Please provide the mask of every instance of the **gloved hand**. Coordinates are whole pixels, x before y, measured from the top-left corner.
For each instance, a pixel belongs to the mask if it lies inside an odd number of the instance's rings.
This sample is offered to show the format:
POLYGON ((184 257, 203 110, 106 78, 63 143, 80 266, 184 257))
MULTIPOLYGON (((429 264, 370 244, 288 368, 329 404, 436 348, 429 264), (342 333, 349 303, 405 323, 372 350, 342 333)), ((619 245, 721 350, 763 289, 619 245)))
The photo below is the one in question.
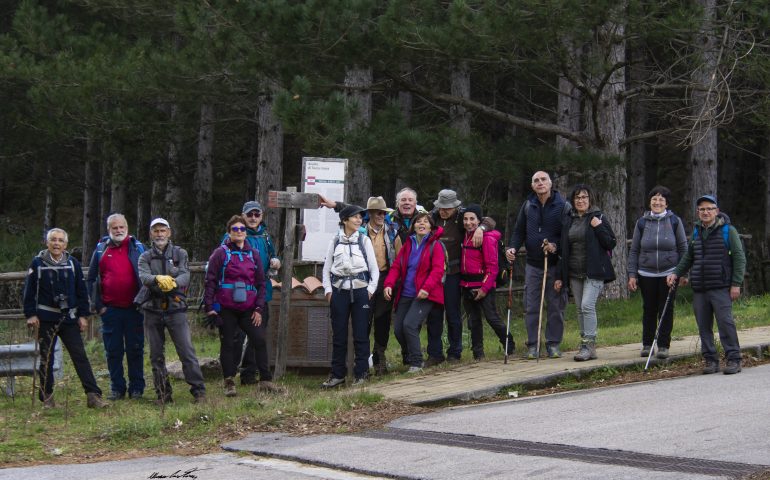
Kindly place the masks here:
POLYGON ((173 277, 165 275, 157 275, 155 278, 158 285, 162 292, 167 293, 171 291, 177 287, 176 282, 173 277))

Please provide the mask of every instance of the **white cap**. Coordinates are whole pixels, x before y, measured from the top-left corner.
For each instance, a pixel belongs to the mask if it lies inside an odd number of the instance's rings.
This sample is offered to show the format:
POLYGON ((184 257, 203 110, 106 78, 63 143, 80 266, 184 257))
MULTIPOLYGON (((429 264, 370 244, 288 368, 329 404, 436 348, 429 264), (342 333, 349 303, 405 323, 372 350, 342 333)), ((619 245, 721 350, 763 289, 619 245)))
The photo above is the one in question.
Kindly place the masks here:
POLYGON ((154 219, 150 222, 150 230, 154 226, 158 224, 160 224, 164 225, 170 229, 170 225, 166 219, 159 217, 154 219))

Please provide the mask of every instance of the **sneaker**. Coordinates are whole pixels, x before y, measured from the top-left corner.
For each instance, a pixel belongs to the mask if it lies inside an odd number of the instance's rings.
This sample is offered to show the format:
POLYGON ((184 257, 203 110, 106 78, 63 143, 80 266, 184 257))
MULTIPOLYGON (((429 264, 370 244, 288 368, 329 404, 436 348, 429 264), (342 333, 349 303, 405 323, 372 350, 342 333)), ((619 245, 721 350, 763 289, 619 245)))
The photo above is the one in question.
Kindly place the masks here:
POLYGON ((129 399, 134 400, 141 400, 143 397, 143 392, 133 392, 129 394, 129 399))
POLYGON ((105 408, 110 406, 110 404, 104 400, 102 398, 100 394, 92 392, 87 394, 87 408, 105 408))
POLYGON ((669 349, 664 347, 662 347, 658 349, 656 356, 659 359, 665 359, 669 358, 669 349))
POLYGON ((53 395, 51 395, 49 396, 43 400, 43 408, 46 409, 52 409, 56 407, 53 395))
POLYGON ((535 346, 529 346, 527 351, 526 358, 528 360, 534 360, 538 358, 538 354, 537 347, 535 346))
POLYGON ((364 386, 367 380, 367 378, 365 377, 358 377, 360 378, 356 378, 352 384, 353 387, 359 387, 364 386))
POLYGON ((427 360, 424 365, 425 368, 428 368, 439 365, 445 361, 445 359, 440 357, 434 357, 430 356, 427 360))
POLYGON ((345 383, 345 379, 343 378, 339 378, 332 376, 330 376, 326 381, 321 384, 322 388, 331 388, 336 387, 345 383))
POLYGON ((640 352, 640 357, 647 358, 650 354, 652 347, 651 345, 643 345, 643 346, 640 352))
POLYGON ((739 373, 741 370, 741 360, 727 360, 725 368, 723 370, 723 374, 727 375, 739 373))
POLYGON ((406 373, 410 374, 414 374, 423 372, 423 368, 418 366, 410 366, 410 367, 406 373))
POLYGON ((105 398, 110 401, 114 401, 121 400, 125 398, 125 393, 120 393, 115 391, 111 391, 109 395, 105 398))
POLYGON ((237 395, 234 379, 231 377, 227 377, 229 378, 224 379, 224 383, 225 395, 227 397, 233 397, 237 395))
POLYGON ((282 386, 276 384, 269 380, 263 380, 258 383, 258 387, 260 391, 263 391, 269 393, 274 393, 278 394, 286 392, 286 389, 282 386))
POLYGON ((719 362, 716 360, 706 360, 706 362, 702 372, 704 374, 710 374, 717 373, 719 370, 719 362))
POLYGON ((548 358, 557 359, 557 358, 561 358, 561 354, 560 350, 559 345, 547 345, 546 347, 548 358))

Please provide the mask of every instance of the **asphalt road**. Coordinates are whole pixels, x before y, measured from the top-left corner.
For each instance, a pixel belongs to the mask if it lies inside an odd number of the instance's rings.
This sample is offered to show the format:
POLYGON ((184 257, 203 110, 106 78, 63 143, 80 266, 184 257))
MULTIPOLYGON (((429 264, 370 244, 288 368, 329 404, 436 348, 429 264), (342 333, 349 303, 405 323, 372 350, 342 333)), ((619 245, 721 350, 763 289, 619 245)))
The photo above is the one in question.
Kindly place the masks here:
POLYGON ((326 435, 291 437, 280 434, 257 434, 223 446, 228 451, 259 455, 238 456, 232 453, 192 457, 158 457, 92 464, 45 466, 0 470, 0 479, 118 479, 189 478, 204 480, 253 479, 299 479, 312 478, 351 479, 369 475, 392 478, 459 479, 567 478, 594 479, 698 479, 733 478, 770 467, 770 416, 766 413, 770 402, 770 364, 727 376, 721 374, 690 377, 447 409, 428 414, 399 419, 383 430, 351 435, 326 435))

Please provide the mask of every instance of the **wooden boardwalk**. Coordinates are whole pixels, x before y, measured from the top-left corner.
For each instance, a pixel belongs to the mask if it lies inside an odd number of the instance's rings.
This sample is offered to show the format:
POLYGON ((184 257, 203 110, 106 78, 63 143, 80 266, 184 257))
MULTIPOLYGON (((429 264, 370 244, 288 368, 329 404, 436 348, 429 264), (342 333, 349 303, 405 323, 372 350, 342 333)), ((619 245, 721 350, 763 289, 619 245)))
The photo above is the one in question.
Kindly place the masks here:
MULTIPOLYGON (((597 348, 598 359, 585 362, 575 362, 572 358, 575 352, 563 352, 563 357, 559 359, 541 358, 539 362, 510 357, 507 365, 499 360, 452 366, 444 364, 413 376, 405 376, 393 381, 368 387, 370 391, 380 393, 389 398, 413 404, 430 404, 452 400, 465 401, 494 395, 503 388, 515 385, 534 385, 547 383, 567 375, 582 375, 605 366, 622 367, 646 362, 646 358, 640 357, 640 343, 597 348)), ((756 355, 770 346, 770 326, 742 330, 738 332, 742 350, 753 350, 756 355)), ((699 336, 689 336, 671 342, 670 352, 672 359, 690 356, 700 352, 699 336)))

